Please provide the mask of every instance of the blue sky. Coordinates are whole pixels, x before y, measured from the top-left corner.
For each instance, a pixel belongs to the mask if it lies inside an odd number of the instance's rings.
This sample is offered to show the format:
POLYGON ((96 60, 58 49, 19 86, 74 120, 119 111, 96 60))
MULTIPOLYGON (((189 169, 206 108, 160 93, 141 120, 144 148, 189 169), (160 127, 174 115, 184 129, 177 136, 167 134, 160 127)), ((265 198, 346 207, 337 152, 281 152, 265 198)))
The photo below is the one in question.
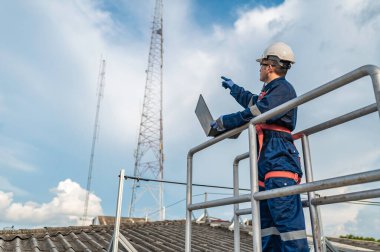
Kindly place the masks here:
MULTIPOLYGON (((101 54, 107 60, 106 83, 100 117, 100 131, 95 154, 90 214, 114 215, 118 173, 123 167, 129 175, 133 174, 133 155, 136 144, 142 106, 154 1, 73 1, 5 1, 0 10, 0 27, 2 34, 0 45, 0 201, 0 228, 14 224, 17 228, 56 225, 75 225, 82 214, 95 112, 98 70, 101 54)), ((283 41, 293 46, 297 62, 289 73, 288 80, 294 84, 299 95, 365 64, 379 65, 380 38, 379 34, 380 4, 376 1, 328 1, 216 1, 166 0, 164 4, 164 124, 165 176, 167 180, 186 181, 186 154, 190 148, 206 140, 194 114, 194 109, 198 95, 203 93, 214 116, 241 109, 220 86, 219 76, 224 75, 254 92, 258 92, 262 85, 258 80, 258 66, 254 60, 270 42, 283 41)), ((375 169, 380 165, 379 115, 373 114, 361 119, 310 137, 315 180, 375 169)), ((299 108, 298 131, 374 102, 374 96, 368 77, 299 108)), ((238 140, 228 140, 196 156, 194 183, 232 185, 231 165, 234 157, 248 150, 247 134, 243 133, 238 140)), ((378 237, 380 222, 379 207, 347 204, 322 207, 325 231, 330 235, 351 233, 378 237), (368 227, 369 222, 378 224, 368 227)), ((185 187, 166 185, 165 190, 165 206, 185 198, 185 187)), ((327 191, 320 194, 333 194, 380 187, 378 182, 366 185, 327 191)), ((184 204, 178 204, 167 209, 167 217, 171 219, 184 218, 184 204)), ((232 218, 230 207, 209 210, 212 215, 227 219, 232 218)), ((127 211, 130 194, 131 181, 126 181, 123 211, 127 211)), ((242 162, 242 187, 247 187, 248 162, 242 162)), ((210 193, 231 193, 227 190, 206 190, 210 193)), ((196 188, 194 194, 205 193, 205 188, 196 188)), ((210 199, 221 196, 211 194, 210 199)))

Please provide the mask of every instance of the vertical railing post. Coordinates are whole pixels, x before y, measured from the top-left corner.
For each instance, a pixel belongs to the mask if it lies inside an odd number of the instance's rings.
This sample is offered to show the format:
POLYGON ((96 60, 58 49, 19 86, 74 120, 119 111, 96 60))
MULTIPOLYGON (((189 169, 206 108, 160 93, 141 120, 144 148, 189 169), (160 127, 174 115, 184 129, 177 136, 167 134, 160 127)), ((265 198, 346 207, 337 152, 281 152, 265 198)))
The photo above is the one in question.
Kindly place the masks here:
MULTIPOLYGON (((312 233, 313 237, 314 251, 319 252, 325 252, 325 246, 323 234, 322 229, 322 224, 320 219, 318 206, 313 205, 311 202, 315 197, 315 191, 312 192, 308 192, 308 197, 311 225, 312 233)), ((308 135, 303 135, 301 140, 302 140, 303 155, 304 161, 306 180, 308 183, 314 181, 311 160, 310 148, 308 139, 308 135)))
MULTIPOLYGON (((322 252, 326 252, 327 250, 326 246, 326 242, 327 238, 324 235, 323 231, 323 227, 322 223, 320 207, 318 206, 316 206, 317 215, 318 219, 319 226, 320 228, 320 238, 322 250, 322 252)), ((316 197, 320 197, 318 196, 320 195, 316 196, 316 197)), ((310 205, 310 202, 309 203, 310 205)))
POLYGON ((378 68, 376 72, 377 73, 373 73, 370 75, 372 80, 373 87, 375 95, 375 97, 377 105, 379 116, 380 118, 380 72, 378 68))
MULTIPOLYGON (((235 204, 234 205, 234 252, 240 252, 240 230, 239 215, 238 217, 237 212, 239 209, 239 204, 237 203, 235 204)), ((240 196, 239 195, 239 183, 238 166, 239 162, 235 160, 233 164, 233 191, 234 197, 240 196)))
POLYGON ((191 223, 192 211, 188 209, 190 208, 189 207, 192 203, 192 160, 193 156, 189 154, 188 153, 187 162, 187 176, 186 197, 186 218, 185 247, 185 252, 191 252, 191 223))
POLYGON ((249 144, 250 166, 250 174, 251 196, 252 218, 252 224, 253 246, 253 252, 262 252, 261 237, 260 209, 260 202, 254 199, 254 194, 259 191, 258 176, 257 150, 257 142, 256 129, 254 124, 250 123, 249 128, 249 144))
MULTIPOLYGON (((204 208, 204 213, 205 223, 208 223, 209 222, 208 217, 208 215, 207 208, 204 208)), ((204 201, 207 202, 208 200, 208 195, 206 191, 205 193, 205 197, 204 201)))
POLYGON ((119 239, 120 225, 121 211, 123 192, 124 179, 124 170, 123 168, 120 172, 119 185, 118 194, 117 205, 116 214, 114 231, 113 240, 113 247, 112 251, 115 252, 117 252, 118 251, 119 239))

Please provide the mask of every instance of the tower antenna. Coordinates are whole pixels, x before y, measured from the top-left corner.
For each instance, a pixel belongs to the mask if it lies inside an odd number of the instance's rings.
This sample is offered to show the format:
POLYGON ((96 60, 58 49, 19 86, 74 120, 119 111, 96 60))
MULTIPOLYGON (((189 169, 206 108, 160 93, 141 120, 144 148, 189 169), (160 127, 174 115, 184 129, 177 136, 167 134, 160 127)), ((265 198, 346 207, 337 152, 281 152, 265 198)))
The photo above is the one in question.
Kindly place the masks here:
MULTIPOLYGON (((162 107, 162 90, 163 46, 163 22, 162 18, 163 4, 162 0, 156 0, 154 14, 151 37, 150 48, 148 60, 148 67, 146 71, 146 81, 142 114, 138 139, 138 144, 135 154, 134 177, 143 177, 155 178, 161 180, 163 179, 163 164, 164 160, 163 151, 163 130, 162 107)), ((159 219, 164 220, 163 197, 163 183, 159 183, 157 186, 141 183, 135 180, 133 183, 131 201, 129 207, 129 217, 133 217, 136 203, 142 198, 142 195, 150 195, 153 201, 157 203, 154 210, 159 209, 159 219)), ((150 207, 152 207, 151 203, 150 199, 150 207)), ((148 198, 144 197, 145 201, 148 198)))
POLYGON ((102 58, 101 60, 98 77, 98 96, 97 100, 96 111, 94 127, 92 143, 90 158, 88 174, 85 203, 84 207, 84 211, 82 221, 82 225, 85 225, 87 223, 88 207, 89 199, 91 188, 92 173, 95 150, 95 146, 97 141, 99 129, 99 116, 101 101, 103 97, 103 94, 105 82, 105 73, 106 61, 102 58))

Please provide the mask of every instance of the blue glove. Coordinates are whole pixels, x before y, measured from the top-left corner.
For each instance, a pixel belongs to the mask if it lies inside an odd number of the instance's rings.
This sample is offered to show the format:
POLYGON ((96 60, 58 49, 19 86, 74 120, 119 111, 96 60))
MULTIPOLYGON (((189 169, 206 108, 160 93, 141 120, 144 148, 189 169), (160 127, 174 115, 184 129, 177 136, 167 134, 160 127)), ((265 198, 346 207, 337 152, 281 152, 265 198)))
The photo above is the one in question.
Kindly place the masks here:
POLYGON ((223 76, 221 76, 222 80, 223 78, 222 85, 225 89, 229 88, 230 90, 235 83, 230 79, 223 76))
POLYGON ((211 122, 210 125, 212 128, 217 130, 218 131, 224 131, 225 129, 223 125, 223 116, 220 116, 218 119, 211 122))

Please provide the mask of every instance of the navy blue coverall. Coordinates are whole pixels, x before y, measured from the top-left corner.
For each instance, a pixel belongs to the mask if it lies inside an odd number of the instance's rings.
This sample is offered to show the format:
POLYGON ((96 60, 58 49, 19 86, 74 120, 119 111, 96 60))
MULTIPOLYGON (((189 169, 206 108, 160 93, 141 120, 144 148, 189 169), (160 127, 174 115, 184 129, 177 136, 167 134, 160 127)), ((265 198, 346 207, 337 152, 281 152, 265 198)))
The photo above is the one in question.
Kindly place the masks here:
MULTIPOLYGON (((300 195, 292 195, 281 197, 260 201, 261 226, 263 251, 267 252, 292 251, 300 252, 309 250, 306 238, 305 224, 300 195)), ((260 187, 260 191, 274 189, 297 184, 296 180, 289 178, 276 177, 265 180, 265 175, 271 171, 288 171, 302 176, 302 172, 300 167, 299 154, 293 143, 292 137, 289 133, 269 130, 264 130, 264 141, 258 164, 259 181, 264 181, 265 188, 260 187)), ((235 84, 231 88, 230 94, 235 98, 237 102, 245 108, 243 111, 227 115, 222 116, 223 125, 226 130, 232 129, 240 126, 248 122, 254 117, 286 102, 296 97, 296 93, 293 87, 284 77, 280 77, 265 85, 260 95, 256 95, 235 84)), ((297 117, 297 107, 287 112, 267 120, 266 124, 273 124, 284 127, 292 131, 295 129, 297 117)))

